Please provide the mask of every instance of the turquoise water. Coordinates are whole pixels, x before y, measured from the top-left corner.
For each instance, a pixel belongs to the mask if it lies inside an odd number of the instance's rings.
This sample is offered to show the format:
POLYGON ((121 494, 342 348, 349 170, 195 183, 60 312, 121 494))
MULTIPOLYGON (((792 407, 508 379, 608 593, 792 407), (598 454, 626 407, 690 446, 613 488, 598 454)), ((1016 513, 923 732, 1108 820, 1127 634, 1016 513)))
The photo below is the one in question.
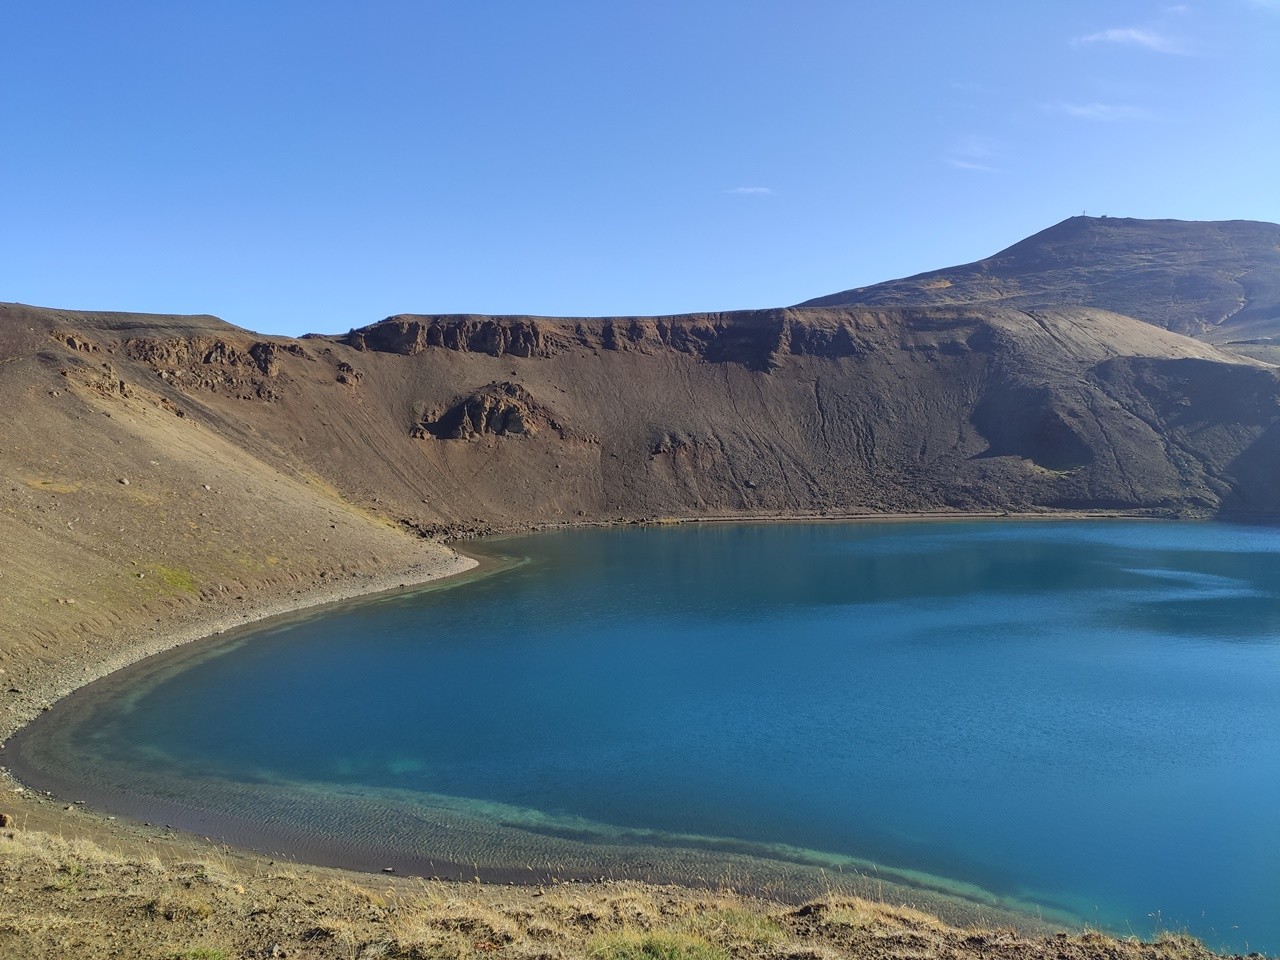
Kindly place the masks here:
POLYGON ((500 541, 490 548, 528 562, 456 587, 343 608, 155 664, 58 705, 8 751, 23 775, 137 815, 152 809, 179 826, 222 829, 231 840, 303 849, 327 832, 390 855, 450 843, 451 861, 520 864, 585 838, 606 861, 610 844, 672 845, 814 858, 916 873, 1127 932, 1185 928, 1216 945, 1280 952, 1280 530, 1211 524, 951 522, 898 524, 754 524, 570 531, 500 541), (321 814, 326 794, 345 815, 337 827, 321 814), (533 846, 503 849, 513 829, 533 846))

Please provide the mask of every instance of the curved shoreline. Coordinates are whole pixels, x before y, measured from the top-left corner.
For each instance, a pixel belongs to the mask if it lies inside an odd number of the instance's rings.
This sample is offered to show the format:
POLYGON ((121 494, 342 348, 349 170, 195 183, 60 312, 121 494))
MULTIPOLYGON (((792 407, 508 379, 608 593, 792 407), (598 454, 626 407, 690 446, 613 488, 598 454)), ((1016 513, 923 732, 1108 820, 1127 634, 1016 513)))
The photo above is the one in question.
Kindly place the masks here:
MULTIPOLYGON (((99 671, 93 676, 54 678, 62 681, 58 698, 147 657, 203 639, 214 638, 232 629, 237 633, 260 628, 268 619, 293 614, 313 614, 328 605, 357 599, 366 600, 381 593, 393 593, 447 580, 455 584, 463 574, 482 575, 493 567, 493 559, 472 557, 451 550, 449 554, 374 574, 355 574, 338 583, 327 583, 287 598, 268 598, 244 613, 212 612, 211 616, 186 618, 177 629, 162 637, 147 637, 126 649, 99 661, 99 671)), ((879 522, 1029 520, 1156 519, 1149 514, 1137 516, 1123 513, 1066 511, 1050 514, 1042 513, 1022 514, 920 513, 893 515, 861 514, 830 516, 698 517, 645 521, 653 524, 716 522, 879 522)), ((122 825, 101 814, 79 814, 75 818, 91 836, 117 835, 122 825)), ((894 890, 901 896, 902 890, 915 893, 934 910, 955 915, 954 911, 938 910, 941 905, 926 888, 909 886, 894 890)), ((46 808, 60 806, 64 801, 53 802, 27 791, 26 799, 46 808)), ((984 910, 1005 913, 998 905, 965 898, 980 913, 984 910)), ((5 769, 0 775, 7 784, 19 790, 25 790, 5 769)), ((511 882, 513 876, 493 874, 492 881, 511 882)), ((1043 929, 1047 925, 1034 923, 1035 917, 1025 913, 1029 926, 1043 929)), ((554 529, 596 524, 555 524, 554 529)), ((653 882, 669 882, 673 876, 654 877, 653 882)), ((578 879, 588 879, 588 872, 574 871, 578 879)), ((35 711, 18 726, 24 726, 40 712, 35 711)), ((188 834, 187 840, 198 844, 198 834, 188 834)), ((528 882, 545 882, 546 877, 529 877, 528 882)), ((6 741, 18 727, 4 731, 6 741)), ((329 861, 334 867, 348 865, 329 861)))
POLYGON ((1158 511, 1065 511, 999 512, 926 511, 888 514, 862 512, 663 517, 521 525, 424 544, 431 552, 406 564, 390 564, 375 572, 352 571, 333 564, 308 586, 294 587, 287 596, 279 588, 232 608, 229 602, 183 611, 168 618, 163 630, 137 627, 100 639, 101 649, 76 673, 70 663, 35 671, 24 677, 17 708, 0 717, 0 788, 14 796, 39 797, 11 776, 4 758, 4 747, 10 738, 56 702, 98 680, 155 655, 235 631, 256 629, 271 618, 317 612, 329 605, 396 593, 491 570, 495 560, 476 548, 474 556, 459 543, 492 542, 529 533, 581 527, 718 523, 886 522, 1129 519, 1171 519, 1158 511))
POLYGON ((105 648, 73 675, 68 667, 39 671, 25 679, 19 708, 0 718, 0 782, 10 781, 3 760, 3 744, 53 703, 93 682, 148 657, 235 630, 253 628, 271 618, 310 611, 332 604, 412 589, 467 574, 486 572, 494 561, 481 549, 461 549, 459 543, 496 542, 509 536, 581 527, 613 527, 639 525, 680 525, 706 523, 797 523, 850 522, 900 523, 940 521, 981 521, 1180 520, 1190 522, 1206 518, 1170 515, 1167 511, 1064 510, 1016 512, 921 511, 896 513, 848 512, 679 516, 519 525, 472 533, 462 533, 428 545, 437 555, 418 558, 406 564, 391 564, 376 572, 350 571, 332 565, 308 587, 294 587, 287 597, 274 589, 261 599, 244 602, 232 609, 228 603, 185 611, 168 618, 163 631, 126 628, 118 635, 102 639, 105 648))
MULTIPOLYGON (((533 834, 509 822, 498 827, 513 849, 539 848, 547 857, 538 869, 460 861, 381 848, 365 849, 300 833, 297 837, 257 830, 243 817, 191 816, 179 806, 100 803, 103 798, 77 789, 71 781, 34 779, 37 786, 24 786, 6 767, 2 776, 39 806, 70 812, 91 837, 134 835, 160 835, 166 840, 225 844, 224 827, 234 848, 247 855, 368 874, 382 873, 500 884, 538 885, 561 882, 630 881, 659 885, 672 883, 694 889, 722 889, 727 883, 745 894, 796 904, 837 890, 848 895, 913 904, 961 925, 990 922, 1039 933, 1080 925, 1073 913, 966 884, 843 856, 716 838, 686 838, 691 843, 665 842, 659 837, 611 838, 603 825, 576 837, 533 834)), ((292 616, 312 617, 337 604, 375 602, 378 595, 396 596, 425 587, 448 588, 507 568, 503 560, 483 549, 450 557, 447 564, 354 578, 356 582, 328 586, 312 604, 299 599, 262 605, 259 616, 234 622, 216 621, 215 630, 200 633, 197 623, 170 637, 171 643, 152 642, 123 663, 64 694, 69 697, 95 682, 137 666, 141 661, 207 640, 231 641, 292 616)), ((995 519, 971 516, 871 515, 822 518, 837 522, 944 520, 963 521, 995 519)), ((443 814, 454 831, 475 832, 486 825, 446 803, 432 814, 443 814)), ((724 521, 811 523, 818 517, 718 518, 724 521)), ((555 524, 560 529, 596 524, 555 524)), ((201 651, 191 648, 184 656, 199 657, 201 651)), ((20 728, 24 732, 39 713, 20 728)), ((680 522, 699 524, 700 517, 680 522)), ((502 534, 485 542, 501 542, 502 534)))
POLYGON ((222 609, 179 615, 165 632, 156 636, 128 635, 106 645, 111 649, 78 676, 54 675, 35 679, 44 681, 41 689, 26 690, 28 701, 40 704, 25 716, 20 712, 0 722, 0 746, 54 702, 95 681, 148 657, 182 646, 219 636, 229 631, 250 628, 272 618, 325 607, 331 604, 405 590, 468 573, 482 566, 482 561, 450 548, 447 553, 377 573, 365 574, 357 571, 338 582, 328 582, 298 591, 290 597, 270 596, 258 602, 247 604, 234 612, 222 609))

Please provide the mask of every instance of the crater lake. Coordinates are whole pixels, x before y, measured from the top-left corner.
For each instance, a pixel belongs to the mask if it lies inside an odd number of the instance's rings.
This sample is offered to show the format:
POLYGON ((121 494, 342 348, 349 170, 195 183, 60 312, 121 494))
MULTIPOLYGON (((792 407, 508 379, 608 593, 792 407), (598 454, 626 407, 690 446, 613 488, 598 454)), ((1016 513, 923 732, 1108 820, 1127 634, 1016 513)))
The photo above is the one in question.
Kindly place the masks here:
POLYGON ((5 760, 25 783, 91 807, 309 861, 441 876, 541 882, 557 878, 623 877, 751 887, 794 898, 821 884, 920 903, 954 917, 1016 915, 1140 934, 1185 929, 1218 949, 1280 951, 1280 530, 1212 523, 1064 521, 743 523, 567 530, 479 543, 495 559, 486 574, 266 622, 140 663, 67 697, 10 741, 5 760))

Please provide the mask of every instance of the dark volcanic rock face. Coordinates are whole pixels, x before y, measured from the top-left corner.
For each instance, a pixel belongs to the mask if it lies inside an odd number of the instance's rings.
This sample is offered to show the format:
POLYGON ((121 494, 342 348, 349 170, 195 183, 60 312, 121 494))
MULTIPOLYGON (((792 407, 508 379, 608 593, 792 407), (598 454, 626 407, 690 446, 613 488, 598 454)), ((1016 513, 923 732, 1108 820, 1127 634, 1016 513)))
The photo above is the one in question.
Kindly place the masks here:
POLYGON ((1026 309, 1086 306, 1118 312, 1173 331, 1220 342, 1280 335, 1280 225, 1250 221, 1194 222, 1081 217, 1074 217, 978 262, 816 298, 801 305, 811 307, 849 306, 914 307, 948 304, 1001 304, 1026 309))
POLYGON ((128 338, 121 343, 121 351, 130 358, 149 364, 161 378, 190 388, 228 393, 241 399, 275 400, 287 386, 287 378, 280 378, 280 355, 284 352, 301 355, 301 347, 293 344, 283 347, 274 342, 259 340, 239 344, 227 338, 215 336, 128 338))
POLYGON ((439 439, 468 440, 485 436, 531 438, 548 429, 564 439, 569 433, 546 407, 535 400, 527 390, 511 382, 490 384, 453 404, 441 415, 424 421, 414 428, 413 435, 419 438, 430 436, 439 439))
POLYGON ((664 317, 596 318, 572 319, 552 318, 451 316, 393 317, 349 333, 342 341, 358 349, 414 356, 431 346, 464 353, 482 353, 492 357, 549 357, 588 350, 653 355, 674 351, 715 363, 735 363, 753 370, 767 371, 777 368, 787 356, 847 357, 864 353, 869 346, 856 324, 837 314, 776 309, 718 314, 695 314, 664 317))
POLYGON ((444 318, 396 316, 349 334, 345 342, 359 350, 372 350, 413 356, 429 346, 444 347, 452 350, 483 353, 496 357, 508 354, 522 357, 550 355, 550 347, 544 343, 537 322, 528 318, 499 318, 464 316, 444 318))
POLYGON ((1078 413, 1048 386, 1030 387, 1011 384, 1002 389, 988 391, 975 406, 971 418, 972 424, 989 445, 982 457, 1017 457, 1051 471, 1068 471, 1083 467, 1093 462, 1094 455, 1077 422, 1078 413))

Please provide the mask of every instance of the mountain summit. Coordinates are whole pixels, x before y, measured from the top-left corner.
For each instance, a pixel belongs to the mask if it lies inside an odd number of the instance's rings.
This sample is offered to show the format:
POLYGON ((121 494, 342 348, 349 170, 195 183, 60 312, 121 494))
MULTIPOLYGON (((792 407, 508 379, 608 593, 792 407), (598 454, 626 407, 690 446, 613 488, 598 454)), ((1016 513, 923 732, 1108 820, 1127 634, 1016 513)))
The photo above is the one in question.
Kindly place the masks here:
POLYGON ((980 261, 820 297, 799 305, 805 307, 863 306, 920 308, 925 306, 995 304, 1024 309, 1076 306, 1105 309, 1196 338, 1225 343, 1280 335, 1280 225, 1253 221, 1200 222, 1074 216, 980 261))

